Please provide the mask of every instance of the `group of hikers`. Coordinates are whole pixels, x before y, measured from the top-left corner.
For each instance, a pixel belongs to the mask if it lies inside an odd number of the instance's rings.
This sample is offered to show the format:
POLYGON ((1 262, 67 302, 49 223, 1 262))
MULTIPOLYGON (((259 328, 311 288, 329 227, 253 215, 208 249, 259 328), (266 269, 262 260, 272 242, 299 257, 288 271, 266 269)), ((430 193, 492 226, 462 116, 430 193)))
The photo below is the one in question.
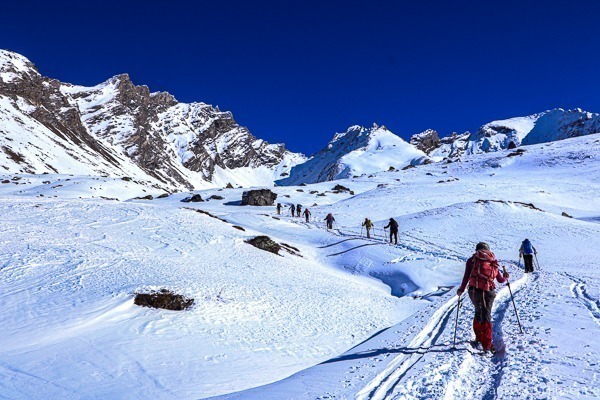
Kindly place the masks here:
MULTIPOLYGON (((475 334, 475 342, 480 343, 484 352, 496 353, 493 345, 492 308, 496 296, 495 289, 495 281, 509 285, 508 281, 509 275, 504 267, 501 274, 498 261, 487 243, 481 242, 476 245, 475 252, 467 261, 461 285, 456 292, 459 297, 459 309, 461 296, 466 290, 475 310, 473 322, 473 330, 475 334)), ((522 242, 519 252, 519 264, 522 256, 524 260, 525 273, 533 272, 533 257, 537 255, 537 251, 528 238, 522 242)), ((517 320, 520 325, 517 314, 517 320)))
MULTIPOLYGON (((394 218, 390 218, 388 224, 382 228, 385 230, 390 229, 389 236, 389 242, 391 243, 393 242, 396 246, 398 243, 398 233, 399 225, 394 218)), ((362 227, 365 227, 366 233, 366 238, 371 238, 370 231, 374 228, 374 224, 372 222, 369 218, 365 218, 365 220, 362 224, 362 227)))
MULTIPOLYGON (((300 204, 295 205, 293 204, 289 206, 289 208, 292 217, 299 217, 303 214, 307 223, 308 223, 311 215, 311 212, 307 209, 309 208, 305 208, 303 212, 302 211, 303 206, 300 204)), ((277 203, 276 209, 278 215, 281 215, 281 211, 283 207, 281 203, 277 203)))
MULTIPOLYGON (((508 280, 510 276, 504 267, 504 272, 500 271, 499 262, 487 243, 481 242, 476 245, 474 254, 467 260, 463 277, 461 284, 457 291, 459 302, 462 295, 466 290, 475 310, 473 322, 473 330, 475 334, 475 342, 480 343, 484 352, 496 353, 492 341, 492 307, 496 296, 495 289, 495 281, 509 285, 508 280)), ((519 263, 523 257, 525 273, 530 273, 534 271, 533 257, 537 255, 537 250, 528 239, 524 239, 519 250, 519 263)), ((399 225, 395 218, 391 218, 383 230, 389 229, 389 242, 397 245, 399 225)), ((376 227, 369 218, 365 218, 361 226, 366 229, 366 238, 371 239, 371 231, 376 227)), ((298 204, 290 206, 292 216, 300 217, 302 206, 298 204)), ((328 213, 325 219, 327 229, 333 229, 334 218, 332 213, 328 213)), ((308 223, 310 212, 305 208, 304 214, 308 223)), ((277 207, 277 213, 280 214, 282 206, 278 202, 277 207)))

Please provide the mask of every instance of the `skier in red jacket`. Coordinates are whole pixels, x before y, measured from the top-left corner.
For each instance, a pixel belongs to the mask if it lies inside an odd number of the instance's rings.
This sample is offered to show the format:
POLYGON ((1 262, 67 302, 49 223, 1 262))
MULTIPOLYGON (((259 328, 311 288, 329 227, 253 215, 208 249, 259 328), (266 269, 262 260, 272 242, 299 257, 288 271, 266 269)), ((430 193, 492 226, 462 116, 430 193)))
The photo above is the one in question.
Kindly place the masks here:
POLYGON ((475 310, 475 314, 473 322, 473 328, 476 337, 476 341, 481 343, 484 351, 488 351, 495 352, 492 342, 492 332, 491 313, 494 300, 496 295, 494 280, 496 280, 500 283, 504 283, 509 276, 508 273, 500 274, 498 262, 493 252, 491 252, 488 244, 481 242, 476 245, 476 252, 466 263, 466 268, 460 288, 456 291, 460 297, 468 283, 468 295, 474 306, 475 310))

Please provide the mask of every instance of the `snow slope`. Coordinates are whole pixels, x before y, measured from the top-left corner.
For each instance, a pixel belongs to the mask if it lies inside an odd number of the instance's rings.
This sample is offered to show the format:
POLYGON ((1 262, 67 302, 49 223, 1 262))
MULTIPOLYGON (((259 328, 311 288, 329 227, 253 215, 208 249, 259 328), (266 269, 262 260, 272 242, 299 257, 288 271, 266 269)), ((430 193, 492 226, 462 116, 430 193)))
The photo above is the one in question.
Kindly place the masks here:
POLYGON ((4 175, 0 181, 0 199, 3 221, 0 230, 0 319, 0 393, 6 398, 203 398, 220 395, 234 399, 598 398, 599 388, 600 288, 592 250, 600 246, 600 134, 550 143, 524 147, 520 156, 508 151, 465 156, 462 163, 422 165, 405 171, 385 172, 339 181, 356 194, 334 192, 332 182, 274 188, 282 205, 302 204, 313 213, 309 224, 268 207, 239 207, 242 189, 202 190, 201 197, 222 196, 202 203, 180 203, 186 192, 155 200, 109 201, 98 196, 126 199, 155 192, 133 182, 99 177, 47 175, 4 175), (495 344, 501 351, 489 359, 473 353, 469 345, 472 308, 466 300, 459 313, 456 350, 452 347, 457 301, 454 289, 461 279, 465 261, 478 241, 487 241, 511 274, 511 286, 525 333, 520 335, 507 288, 500 286, 494 310, 495 344), (135 291, 166 287, 197 299, 191 311, 177 313, 135 307, 132 298, 135 291), (297 248, 302 256, 264 253, 243 242, 261 233, 297 248), (519 244, 526 236, 536 245, 541 269, 525 277, 517 258, 519 244), (382 228, 391 216, 401 224, 398 246, 386 245, 382 228), (369 216, 376 224, 373 239, 362 238, 360 222, 369 216), (332 211, 337 221, 332 232, 324 229, 323 218, 332 211), (202 208, 227 222, 193 211, 202 208))
POLYGON ((427 158, 424 153, 391 132, 384 127, 375 124, 369 129, 359 126, 352 126, 344 133, 337 133, 325 148, 314 155, 306 162, 292 168, 289 177, 276 182, 280 185, 297 185, 303 183, 313 183, 347 178, 376 172, 387 171, 391 167, 399 169, 408 165, 420 164, 427 158))

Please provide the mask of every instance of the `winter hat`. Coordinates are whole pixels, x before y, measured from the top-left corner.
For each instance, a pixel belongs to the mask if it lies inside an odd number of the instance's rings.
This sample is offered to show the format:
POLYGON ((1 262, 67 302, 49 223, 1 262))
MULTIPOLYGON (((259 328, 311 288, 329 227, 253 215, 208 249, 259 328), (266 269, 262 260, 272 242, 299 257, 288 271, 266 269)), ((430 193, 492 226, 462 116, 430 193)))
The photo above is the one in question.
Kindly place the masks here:
POLYGON ((490 250, 490 248, 488 244, 484 242, 479 242, 476 246, 476 251, 485 250, 490 250))

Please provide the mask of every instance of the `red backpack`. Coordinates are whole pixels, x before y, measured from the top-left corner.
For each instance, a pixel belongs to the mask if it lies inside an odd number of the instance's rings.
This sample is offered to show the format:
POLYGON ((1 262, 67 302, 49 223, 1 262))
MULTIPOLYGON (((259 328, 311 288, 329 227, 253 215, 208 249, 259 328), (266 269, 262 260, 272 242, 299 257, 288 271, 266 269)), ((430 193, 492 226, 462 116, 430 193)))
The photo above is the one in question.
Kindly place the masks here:
POLYGON ((490 250, 479 250, 472 256, 473 264, 469 279, 469 287, 473 287, 487 291, 495 288, 494 281, 498 273, 499 267, 495 256, 490 250))

